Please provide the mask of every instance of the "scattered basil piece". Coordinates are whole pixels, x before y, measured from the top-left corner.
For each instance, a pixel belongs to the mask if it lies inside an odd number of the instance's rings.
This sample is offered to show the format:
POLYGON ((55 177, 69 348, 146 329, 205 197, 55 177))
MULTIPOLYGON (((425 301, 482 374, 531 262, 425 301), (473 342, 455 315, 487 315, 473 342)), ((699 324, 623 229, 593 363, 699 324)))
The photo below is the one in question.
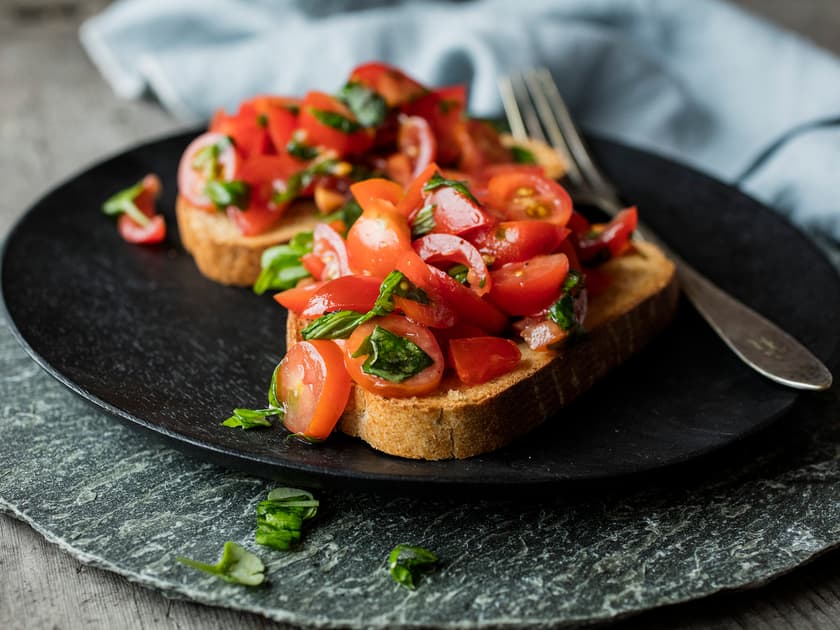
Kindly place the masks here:
POLYGON ((466 265, 460 264, 456 264, 447 270, 447 274, 456 279, 459 283, 463 284, 467 284, 467 278, 469 269, 466 265))
POLYGON ((309 323, 301 332, 301 336, 304 340, 321 339, 347 339, 357 327, 369 319, 368 315, 351 310, 341 310, 323 315, 309 323))
POLYGON ((315 499, 312 494, 303 490, 291 488, 277 488, 270 491, 267 499, 259 503, 256 508, 257 528, 255 539, 257 543, 279 550, 286 550, 300 540, 303 521, 313 518, 317 513, 319 501, 315 499))
POLYGON ((255 555, 236 543, 229 541, 224 544, 222 557, 217 564, 213 565, 200 562, 181 556, 176 557, 177 561, 187 566, 215 575, 228 582, 250 586, 256 586, 263 583, 265 567, 261 560, 255 555))
POLYGON ((585 284, 585 276, 576 270, 570 270, 562 285, 560 298, 548 308, 547 317, 565 331, 571 331, 575 333, 582 332, 582 324, 576 316, 575 305, 585 284))
POLYGON ((360 123, 352 120, 341 114, 336 112, 309 107, 309 112, 322 124, 346 134, 351 134, 364 128, 360 123))
POLYGON ((257 125, 261 128, 266 128, 268 125, 269 119, 268 121, 268 116, 262 113, 257 116, 257 125))
POLYGON ((537 164, 537 162, 533 152, 521 146, 513 145, 515 146, 510 147, 511 156, 514 162, 522 164, 537 164))
POLYGON ((425 192, 431 192, 443 187, 448 187, 452 188, 478 206, 478 202, 469 190, 465 181, 455 180, 444 178, 437 170, 424 185, 422 189, 425 192))
POLYGON ((432 552, 422 547, 400 544, 391 551, 388 558, 388 565, 390 573, 395 582, 412 590, 416 588, 416 580, 420 572, 429 571, 438 561, 437 556, 432 552))
POLYGON ((339 161, 335 159, 327 159, 312 165, 290 176, 286 182, 286 189, 273 195, 273 201, 278 204, 286 203, 293 200, 301 194, 302 190, 308 186, 317 175, 322 174, 330 174, 338 165, 339 161))
POLYGON ((281 106, 283 107, 290 112, 295 115, 298 115, 300 112, 300 107, 298 104, 292 103, 286 103, 281 106))
POLYGON ((328 223, 338 220, 342 221, 348 231, 356 221, 362 215, 362 208, 354 198, 350 198, 344 205, 334 212, 324 217, 321 221, 328 223))
POLYGON ((453 108, 460 105, 460 101, 456 99, 441 99, 437 104, 438 108, 441 113, 445 115, 449 113, 453 108))
POLYGON ((224 181, 214 179, 207 181, 205 187, 205 193, 218 209, 222 210, 230 206, 234 206, 244 210, 248 205, 250 198, 250 186, 245 182, 240 180, 224 181))
POLYGON ((311 276, 301 263, 301 258, 306 254, 312 251, 313 243, 313 232, 302 232, 295 235, 288 243, 267 248, 263 253, 261 259, 261 272, 253 286, 254 293, 260 295, 269 290, 283 290, 295 287, 299 280, 311 276))
POLYGON ((376 127, 382 124, 388 112, 388 107, 383 97, 363 84, 356 82, 349 82, 341 89, 338 95, 339 99, 343 101, 353 113, 360 124, 365 127, 376 127))
POLYGON ((318 156, 319 152, 317 148, 308 145, 300 141, 300 139, 293 135, 286 146, 286 151, 295 158, 308 161, 313 159, 318 156))
POLYGON ((225 135, 222 139, 212 144, 202 147, 196 154, 191 165, 195 169, 200 171, 208 179, 218 179, 221 173, 221 167, 218 160, 221 153, 233 145, 233 139, 225 135))
POLYGON ((143 227, 147 226, 151 220, 137 207, 134 201, 143 189, 143 182, 142 180, 132 186, 120 191, 109 198, 105 201, 102 207, 103 213, 109 216, 118 216, 122 214, 127 214, 134 222, 143 227))
POLYGON ((283 409, 278 407, 272 407, 264 409, 257 409, 237 408, 233 410, 233 415, 225 420, 221 424, 228 427, 247 429, 272 426, 268 416, 278 415, 282 416, 284 413, 283 409))
POLYGON ((411 226, 411 233, 413 240, 429 233, 435 228, 436 224, 434 217, 434 210, 436 206, 432 204, 423 207, 417 214, 411 226))
POLYGON ((362 372, 380 377, 391 382, 400 383, 424 370, 434 362, 429 355, 416 344, 408 339, 397 335, 380 326, 375 326, 371 334, 360 345, 351 356, 355 358, 368 355, 362 366, 362 372))

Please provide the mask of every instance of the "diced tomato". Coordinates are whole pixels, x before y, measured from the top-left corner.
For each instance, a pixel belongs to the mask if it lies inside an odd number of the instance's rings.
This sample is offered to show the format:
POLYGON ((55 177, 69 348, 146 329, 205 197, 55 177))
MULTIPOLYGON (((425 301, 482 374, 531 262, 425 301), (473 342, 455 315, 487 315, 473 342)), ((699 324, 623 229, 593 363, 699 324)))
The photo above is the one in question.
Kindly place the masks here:
POLYGON ((337 99, 325 93, 313 91, 309 92, 302 103, 298 120, 300 128, 304 130, 307 144, 314 146, 319 146, 334 150, 341 156, 362 154, 373 145, 374 138, 374 129, 364 128, 359 125, 351 111, 337 99), (319 120, 319 116, 337 116, 345 121, 354 130, 342 130, 319 120))
POLYGON ((363 313, 372 309, 379 294, 380 282, 377 278, 366 276, 347 275, 327 282, 312 293, 300 314, 306 318, 315 318, 327 313, 342 310, 352 310, 363 313))
POLYGON ((434 207, 432 211, 435 224, 432 232, 443 232, 451 234, 462 235, 484 228, 492 224, 492 220, 475 201, 465 196, 454 188, 444 185, 428 194, 425 203, 434 207))
POLYGON ((265 123, 265 128, 277 154, 286 154, 286 147, 297 125, 297 115, 294 110, 299 107, 300 99, 267 95, 255 97, 251 100, 258 115, 265 117, 260 121, 265 123))
POLYGON ((206 194, 205 189, 209 179, 220 179, 224 181, 230 181, 236 178, 240 163, 240 159, 236 150, 226 136, 220 133, 209 132, 201 135, 190 143, 180 161, 178 172, 178 184, 179 194, 185 198, 192 206, 208 209, 214 209, 214 204, 206 194), (216 161, 197 160, 202 151, 215 145, 219 147, 216 161))
POLYGON ((426 263, 447 262, 466 265, 468 269, 467 279, 471 288, 479 296, 486 294, 491 290, 492 282, 486 264, 482 256, 474 246, 463 238, 450 234, 429 234, 414 241, 413 248, 426 263))
POLYGON ((139 225, 126 214, 123 214, 118 217, 117 222, 118 231, 124 240, 131 243, 140 244, 149 244, 162 242, 165 238, 166 228, 164 217, 158 214, 150 217, 147 225, 143 226, 139 225))
POLYGON ((460 154, 460 146, 456 136, 456 130, 461 122, 466 106, 466 86, 460 85, 437 89, 405 105, 402 110, 408 114, 421 117, 428 121, 434 134, 437 145, 437 159, 443 164, 451 165, 456 163, 460 154))
POLYGON ((631 235, 636 228, 638 219, 636 206, 624 209, 600 230, 593 234, 585 235, 579 239, 578 249, 581 260, 585 262, 591 262, 604 255, 617 256, 623 252, 629 241, 631 235))
MULTIPOLYGON (((488 205, 488 194, 487 187, 490 180, 494 177, 499 175, 524 173, 544 176, 545 172, 543 167, 538 165, 520 164, 514 163, 489 164, 477 172, 470 175, 472 184, 471 190, 475 197, 484 205, 488 205)), ((504 217, 504 212, 499 212, 494 208, 486 208, 492 212, 496 212, 504 217)))
POLYGON ((396 310, 405 314, 408 318, 417 323, 433 328, 447 328, 452 326, 457 322, 455 312, 449 307, 436 300, 431 300, 427 305, 398 295, 394 295, 393 299, 396 310))
POLYGON ((324 223, 318 223, 313 231, 313 249, 312 254, 320 260, 324 266, 320 278, 326 280, 331 280, 343 276, 351 274, 347 248, 345 241, 339 233, 332 227, 324 223))
POLYGON ((372 178, 355 183, 350 186, 350 190, 353 195, 363 210, 378 208, 382 207, 379 202, 385 201, 390 205, 390 209, 393 210, 403 197, 403 187, 396 182, 381 178, 372 178))
POLYGON ((536 256, 552 253, 564 242, 568 234, 568 230, 546 221, 536 220, 523 220, 519 221, 504 221, 472 234, 469 238, 486 258, 490 267, 497 268, 510 262, 520 262, 536 256))
POLYGON ((382 278, 395 269, 397 262, 405 252, 412 252, 410 232, 406 218, 394 210, 390 210, 384 206, 365 210, 348 232, 346 244, 350 268, 356 273, 371 275, 382 278))
POLYGON ((322 280, 325 271, 326 265, 319 257, 312 252, 310 252, 301 256, 301 264, 310 274, 315 280, 322 280))
POLYGON ((556 182, 541 175, 525 173, 506 173, 494 177, 488 182, 487 193, 487 201, 493 207, 503 211, 510 220, 542 219, 561 226, 565 226, 572 214, 572 202, 566 190, 556 182))
MULTIPOLYGON (((317 177, 314 185, 313 198, 315 204, 319 212, 323 214, 328 214, 337 210, 349 200, 350 196, 349 188, 350 184, 348 178, 331 175, 317 177)), ((347 230, 341 229, 342 232, 347 230)))
POLYGON ((454 129, 454 137, 460 148, 458 168, 471 173, 479 171, 490 164, 507 162, 511 161, 510 151, 502 145, 498 133, 492 125, 484 121, 472 119, 465 119, 454 129))
POLYGON ((507 264, 497 270, 489 272, 494 282, 489 297, 497 306, 510 315, 529 315, 537 313, 548 307, 559 297, 562 284, 569 270, 569 260, 563 253, 534 257, 527 261, 507 264))
POLYGON ((352 71, 349 78, 349 83, 358 82, 381 95, 389 107, 394 107, 411 101, 428 92, 425 87, 398 69, 380 62, 370 62, 359 66, 352 71))
POLYGON ((427 328, 398 315, 392 315, 382 318, 376 318, 359 326, 352 334, 345 345, 345 363, 351 378, 364 389, 386 397, 404 397, 421 395, 434 391, 439 385, 444 369, 444 357, 434 336, 427 328), (418 373, 399 383, 395 382, 364 372, 362 367, 368 355, 357 357, 352 356, 359 348, 362 343, 373 331, 376 326, 380 326, 392 333, 413 342, 431 358, 433 363, 418 373))
POLYGON ((428 181, 435 173, 440 171, 439 167, 434 163, 430 163, 405 190, 404 194, 396 209, 399 213, 406 217, 413 216, 423 207, 425 196, 423 192, 423 188, 428 181))
POLYGON ((544 317, 526 317, 514 327, 518 329, 525 343, 533 350, 540 351, 545 351, 566 339, 569 335, 554 322, 549 320, 544 317))
POLYGON ((281 218, 289 203, 276 204, 273 198, 278 189, 299 167, 297 160, 285 153, 277 155, 255 155, 244 161, 237 177, 248 184, 250 188, 249 202, 246 209, 231 207, 227 209, 228 216, 236 223, 243 235, 252 236, 266 232, 281 218))
POLYGON ((412 116, 400 115, 399 120, 400 124, 397 141, 399 152, 388 159, 388 175, 404 186, 408 185, 422 173, 427 166, 436 160, 437 144, 429 123, 424 119, 418 116, 412 116))
POLYGON ((449 342, 449 350, 453 366, 460 380, 465 384, 474 385, 484 383, 513 370, 518 364, 521 359, 521 352, 516 343, 508 339, 489 336, 453 339, 449 342))
POLYGON ((328 281, 318 281, 307 284, 303 284, 278 293, 274 295, 275 301, 286 309, 299 315, 306 307, 310 299, 316 291, 325 285, 328 281))
POLYGON ((349 397, 351 381, 344 364, 343 352, 331 341, 325 340, 300 341, 293 345, 278 366, 275 392, 278 400, 282 402, 285 410, 283 424, 290 432, 315 440, 324 440, 329 436, 345 408, 349 397))
POLYGON ((259 111, 253 101, 246 101, 241 104, 237 113, 233 115, 228 115, 222 110, 217 111, 211 123, 210 130, 231 137, 242 156, 246 158, 256 155, 262 155, 270 152, 272 145, 267 127, 269 122, 263 113, 259 111))

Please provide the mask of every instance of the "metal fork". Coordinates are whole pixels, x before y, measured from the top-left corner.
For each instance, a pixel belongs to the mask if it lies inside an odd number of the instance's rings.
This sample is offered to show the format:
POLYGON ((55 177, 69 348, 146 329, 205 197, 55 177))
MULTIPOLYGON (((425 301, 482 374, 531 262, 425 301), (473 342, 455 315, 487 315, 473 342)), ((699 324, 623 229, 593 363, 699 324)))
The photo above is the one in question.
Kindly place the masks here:
MULTIPOLYGON (((760 315, 725 292, 688 264, 647 227, 640 224, 635 236, 658 245, 675 263, 683 292, 716 333, 741 360, 764 376, 778 383, 798 389, 823 390, 831 386, 832 376, 826 366, 794 338, 760 315)), ((501 78, 499 88, 512 134, 516 139, 535 138, 544 141, 556 148, 567 168, 564 182, 575 202, 597 207, 612 217, 625 207, 615 187, 597 166, 577 129, 548 69, 540 68, 501 78)))

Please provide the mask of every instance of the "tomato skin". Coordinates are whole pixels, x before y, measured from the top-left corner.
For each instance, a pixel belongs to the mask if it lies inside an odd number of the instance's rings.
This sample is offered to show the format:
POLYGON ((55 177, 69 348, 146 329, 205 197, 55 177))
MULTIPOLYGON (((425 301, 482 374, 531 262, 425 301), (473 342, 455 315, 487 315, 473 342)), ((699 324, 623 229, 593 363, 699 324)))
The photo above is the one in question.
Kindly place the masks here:
POLYGON ((304 254, 301 258, 301 264, 310 274, 316 281, 322 280, 326 269, 326 264, 317 256, 312 252, 304 254))
POLYGON ((178 184, 179 194, 185 198, 191 205, 205 209, 214 210, 214 205, 205 192, 207 178, 205 174, 194 168, 193 163, 198 153, 206 147, 221 143, 229 145, 219 154, 218 162, 221 169, 220 178, 225 181, 231 181, 236 178, 240 166, 241 160, 235 148, 228 143, 225 134, 209 132, 199 136, 191 142, 185 151, 179 164, 178 173, 178 184))
POLYGON ((372 309, 379 294, 380 282, 377 278, 366 276, 347 275, 328 281, 312 293, 299 315, 305 318, 315 318, 327 313, 342 310, 352 310, 363 313, 372 309))
POLYGON ((322 271, 319 277, 324 280, 331 280, 343 276, 352 274, 348 258, 347 246, 344 239, 332 226, 319 222, 313 230, 313 248, 312 255, 320 260, 323 265, 322 271))
POLYGON ((460 147, 456 137, 456 130, 460 123, 466 107, 466 86, 460 85, 436 89, 403 106, 403 111, 408 114, 421 117, 428 121, 434 134, 437 146, 437 159, 443 164, 451 165, 456 163, 460 154, 460 147))
POLYGON ((383 318, 376 318, 359 326, 352 334, 345 345, 344 356, 345 364, 352 380, 368 391, 386 397, 405 397, 422 395, 436 390, 442 378, 444 367, 444 357, 434 336, 427 328, 398 315, 390 315, 383 318), (399 384, 364 372, 362 366, 368 356, 352 357, 362 343, 372 332, 377 325, 382 327, 394 334, 408 339, 420 347, 433 360, 433 364, 399 384))
POLYGON ((324 440, 330 435, 345 408, 350 394, 351 380, 344 366, 343 353, 333 342, 326 340, 300 341, 292 346, 278 367, 276 392, 278 400, 282 401, 285 409, 284 426, 293 433, 315 440, 324 440))
POLYGON ((313 294, 327 283, 327 281, 317 281, 312 283, 300 285, 283 291, 276 294, 273 297, 276 302, 288 310, 299 315, 305 308, 313 294))
POLYGON ((407 75, 399 69, 380 62, 371 62, 360 65, 352 71, 348 83, 358 82, 378 93, 386 102, 389 107, 394 107, 411 101, 428 92, 427 88, 407 75))
POLYGON ((391 209, 395 208, 403 196, 403 187, 396 182, 381 178, 373 178, 354 183, 350 186, 350 190, 353 195, 363 210, 381 207, 379 201, 384 201, 391 204, 391 209))
POLYGON ((118 217, 117 222, 118 231, 123 239, 129 243, 140 244, 152 244, 161 242, 165 239, 166 231, 165 221, 163 215, 155 215, 151 217, 148 226, 141 226, 136 223, 126 214, 123 214, 118 217))
POLYGON ((426 204, 434 205, 433 214, 435 225, 433 232, 441 232, 458 235, 464 235, 489 226, 493 221, 476 203, 453 188, 445 186, 431 192, 426 198, 426 204))
POLYGON ((572 201, 567 191, 556 182, 543 176, 531 173, 504 173, 493 177, 487 184, 487 201, 493 207, 503 211, 509 220, 543 219, 564 227, 572 215, 572 201))
POLYGON ((470 239, 480 253, 488 258, 490 267, 497 268, 508 263, 524 261, 535 256, 553 253, 567 238, 569 231, 550 222, 538 220, 522 220, 520 221, 504 221, 472 234, 470 239))
POLYGON ((263 112, 259 111, 254 100, 242 102, 237 113, 233 115, 227 115, 222 109, 216 112, 211 123, 210 130, 231 137, 241 155, 246 158, 257 155, 269 154, 272 147, 271 139, 266 125, 261 124, 263 112))
POLYGON ((451 262, 463 264, 469 268, 467 278, 470 284, 470 288, 480 296, 489 292, 492 286, 492 281, 483 257, 473 245, 464 239, 451 234, 440 234, 432 233, 415 240, 412 247, 426 263, 443 262, 451 262))
POLYGON ((433 162, 427 166, 405 190, 403 197, 396 207, 396 211, 406 217, 413 216, 423 207, 425 196, 423 192, 423 188, 431 177, 436 173, 440 171, 439 167, 433 162))
POLYGON ((464 383, 470 385, 475 385, 487 382, 511 371, 518 365, 521 359, 521 352, 516 343, 508 339, 489 336, 453 339, 449 343, 449 349, 451 360, 459 379, 464 383))
POLYGON ((453 326, 457 320, 455 313, 451 308, 437 301, 433 300, 428 304, 424 304, 396 295, 393 298, 396 311, 403 313, 411 320, 419 324, 432 328, 447 328, 453 326))
POLYGON ((578 252, 582 261, 587 262, 593 261, 603 255, 607 254, 612 257, 620 255, 625 249, 633 232, 636 228, 638 222, 637 209, 634 205, 619 212, 596 236, 585 236, 579 239, 578 252))
POLYGON ((308 93, 302 103, 298 120, 300 128, 305 131, 307 144, 314 146, 321 146, 336 151, 340 156, 362 154, 372 146, 374 139, 374 129, 363 128, 350 133, 346 133, 321 122, 315 115, 314 110, 339 114, 352 122, 356 122, 355 118, 350 110, 342 103, 335 98, 325 93, 314 91, 308 93))
POLYGON ((549 306, 560 296, 562 284, 569 270, 569 260, 563 253, 534 257, 528 261, 507 264, 496 270, 490 272, 493 279, 493 286, 490 293, 490 299, 501 309, 511 316, 536 314, 549 306))
POLYGON ((399 118, 399 129, 397 143, 401 155, 407 156, 409 171, 403 174, 402 169, 395 173, 389 173, 404 185, 408 185, 423 172, 425 168, 436 160, 437 150, 437 143, 429 123, 424 118, 417 116, 409 116, 402 114, 399 118))
POLYGON ((411 252, 410 231, 406 217, 382 205, 382 207, 365 210, 348 232, 346 242, 349 265, 353 272, 383 278, 396 268, 396 264, 405 251, 411 252))

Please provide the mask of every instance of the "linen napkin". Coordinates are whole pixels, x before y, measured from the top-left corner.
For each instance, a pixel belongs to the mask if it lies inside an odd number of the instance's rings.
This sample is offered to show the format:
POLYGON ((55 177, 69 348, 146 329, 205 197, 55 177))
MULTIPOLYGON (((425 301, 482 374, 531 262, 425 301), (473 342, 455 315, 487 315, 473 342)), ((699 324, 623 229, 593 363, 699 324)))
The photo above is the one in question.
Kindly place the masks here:
POLYGON ((540 64, 549 67, 578 122, 587 129, 631 145, 664 154, 736 185, 782 212, 812 232, 840 241, 840 58, 720 0, 496 0, 407 2, 328 0, 120 0, 80 27, 83 46, 119 96, 135 99, 150 91, 172 113, 185 120, 204 120, 219 106, 232 110, 244 97, 267 92, 299 95, 310 89, 337 90, 355 64, 378 59, 397 65, 428 85, 469 83, 471 113, 498 117, 502 112, 495 81, 499 74, 540 64))

